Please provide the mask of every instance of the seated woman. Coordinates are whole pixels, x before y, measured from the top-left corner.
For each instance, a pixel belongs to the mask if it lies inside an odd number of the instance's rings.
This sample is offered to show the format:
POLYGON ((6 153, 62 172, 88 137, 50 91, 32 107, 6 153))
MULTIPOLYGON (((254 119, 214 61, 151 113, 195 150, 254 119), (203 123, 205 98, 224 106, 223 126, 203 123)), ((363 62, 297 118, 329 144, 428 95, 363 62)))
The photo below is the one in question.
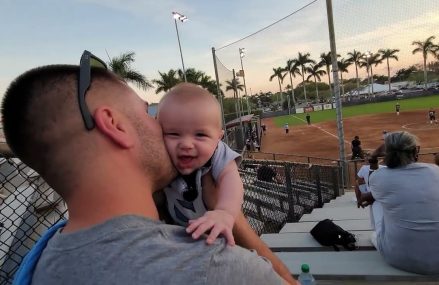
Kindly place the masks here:
POLYGON ((419 149, 416 137, 408 132, 394 132, 387 135, 385 139, 386 154, 384 160, 387 167, 379 169, 371 176, 369 181, 370 193, 362 194, 361 199, 362 206, 373 202, 372 208, 377 239, 372 238, 372 241, 383 257, 388 263, 400 269, 421 274, 439 274, 439 214, 439 167, 433 164, 417 163, 419 149))

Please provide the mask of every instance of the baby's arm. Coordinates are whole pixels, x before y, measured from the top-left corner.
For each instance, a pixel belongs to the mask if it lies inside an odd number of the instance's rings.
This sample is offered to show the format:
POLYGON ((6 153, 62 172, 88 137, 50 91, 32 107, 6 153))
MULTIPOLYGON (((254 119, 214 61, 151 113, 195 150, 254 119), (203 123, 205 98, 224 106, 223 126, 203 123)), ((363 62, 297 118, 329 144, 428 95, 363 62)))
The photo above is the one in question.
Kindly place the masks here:
POLYGON ((210 233, 206 241, 209 244, 213 243, 219 234, 223 234, 231 246, 235 244, 232 232, 236 217, 241 213, 241 208, 243 201, 243 186, 236 163, 233 159, 225 167, 221 172, 217 180, 218 193, 214 209, 205 213, 203 216, 195 220, 189 221, 189 225, 187 228, 187 233, 192 233, 192 237, 196 239, 200 237, 204 233, 210 229, 210 233))

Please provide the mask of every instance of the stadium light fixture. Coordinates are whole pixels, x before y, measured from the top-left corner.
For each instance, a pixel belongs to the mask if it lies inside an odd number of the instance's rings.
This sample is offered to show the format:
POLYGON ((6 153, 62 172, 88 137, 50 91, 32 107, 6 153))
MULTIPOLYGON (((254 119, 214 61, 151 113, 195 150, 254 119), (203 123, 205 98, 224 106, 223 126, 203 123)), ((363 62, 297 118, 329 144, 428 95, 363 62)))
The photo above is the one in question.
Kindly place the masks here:
MULTIPOLYGON (((241 68, 244 85, 245 95, 247 98, 247 91, 245 77, 245 73, 244 71, 242 58, 245 56, 245 48, 239 48, 239 52, 240 58, 241 68)), ((250 114, 249 105, 247 105, 247 109, 249 115, 250 114)))
POLYGON ((183 71, 184 81, 187 82, 185 69, 183 57, 180 40, 178 28, 177 24, 177 20, 178 20, 183 23, 187 21, 188 21, 188 17, 177 12, 172 12, 172 13, 174 20, 177 36, 180 54, 181 58, 182 66, 183 71))

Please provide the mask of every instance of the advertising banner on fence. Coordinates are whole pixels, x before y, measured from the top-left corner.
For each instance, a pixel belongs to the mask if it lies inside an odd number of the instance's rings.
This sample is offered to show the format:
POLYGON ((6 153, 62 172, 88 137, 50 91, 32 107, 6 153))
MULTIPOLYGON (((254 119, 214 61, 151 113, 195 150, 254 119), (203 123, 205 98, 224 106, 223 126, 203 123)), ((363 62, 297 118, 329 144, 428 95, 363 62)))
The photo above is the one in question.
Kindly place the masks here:
POLYGON ((304 108, 299 108, 295 109, 295 112, 298 113, 304 113, 304 108))
POLYGON ((314 111, 314 107, 312 106, 306 106, 308 107, 304 107, 304 111, 307 112, 313 112, 314 111))
POLYGON ((324 106, 324 110, 331 109, 332 109, 332 104, 324 104, 323 108, 324 106))
POLYGON ((315 111, 321 111, 322 109, 322 105, 315 105, 313 106, 314 110, 315 111))

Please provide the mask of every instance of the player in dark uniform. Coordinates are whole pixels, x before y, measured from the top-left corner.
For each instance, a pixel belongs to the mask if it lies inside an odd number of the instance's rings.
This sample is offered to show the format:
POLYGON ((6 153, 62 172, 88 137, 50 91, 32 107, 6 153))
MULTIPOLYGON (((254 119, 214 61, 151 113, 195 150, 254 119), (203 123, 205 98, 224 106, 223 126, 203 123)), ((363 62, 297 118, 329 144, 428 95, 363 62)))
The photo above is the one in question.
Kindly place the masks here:
POLYGON ((399 115, 400 111, 400 105, 398 101, 395 106, 395 110, 397 115, 399 115))
POLYGON ((312 124, 311 123, 311 118, 309 113, 307 113, 306 116, 306 120, 308 125, 312 124))
POLYGON ((433 121, 436 125, 437 123, 435 112, 435 109, 434 111, 431 107, 428 113, 429 118, 430 122, 430 124, 433 124, 433 121))
POLYGON ((362 150, 361 145, 361 141, 359 140, 359 136, 355 136, 351 143, 352 154, 351 159, 357 159, 359 158, 364 159, 363 151, 362 150))

